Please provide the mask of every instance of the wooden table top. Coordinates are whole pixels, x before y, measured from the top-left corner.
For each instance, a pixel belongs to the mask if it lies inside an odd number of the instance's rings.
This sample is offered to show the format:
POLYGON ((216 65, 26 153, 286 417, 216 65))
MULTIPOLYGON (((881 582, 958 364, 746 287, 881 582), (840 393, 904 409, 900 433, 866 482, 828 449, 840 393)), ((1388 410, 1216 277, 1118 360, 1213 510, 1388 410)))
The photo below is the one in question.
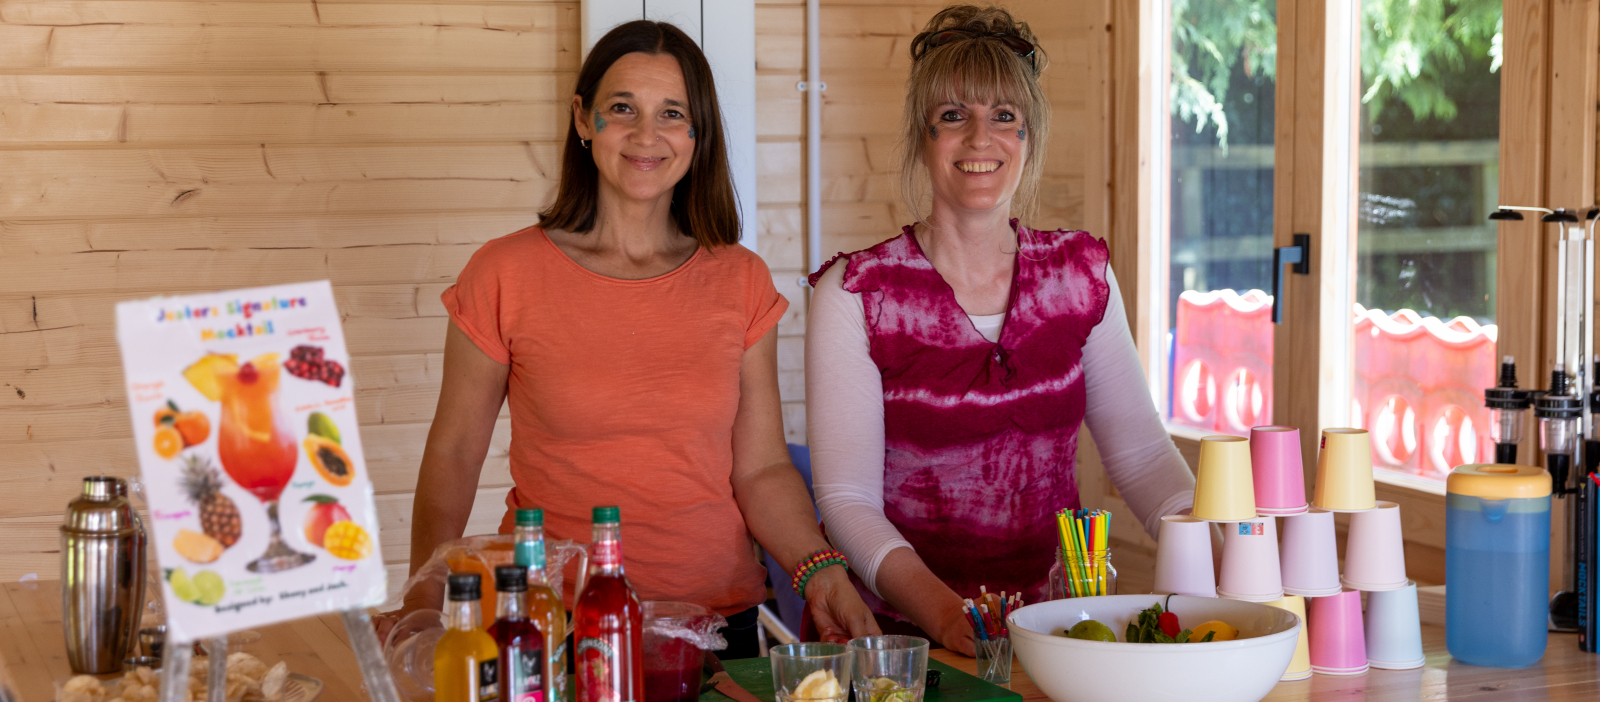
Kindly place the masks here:
MULTIPOLYGON (((1579 652, 1575 634, 1552 634, 1546 654, 1538 666, 1522 669, 1487 668, 1456 663, 1445 649, 1443 628, 1423 626, 1427 663, 1423 668, 1406 671, 1375 670, 1356 676, 1313 675, 1309 680, 1280 683, 1266 699, 1272 702, 1344 700, 1594 700, 1600 697, 1600 656, 1579 652)), ((0 588, 0 663, 4 664, 24 702, 45 702, 53 698, 53 681, 70 677, 61 629, 59 582, 9 583, 0 588)), ((321 679, 326 685, 321 701, 332 702, 363 700, 361 679, 340 618, 333 614, 260 629, 262 640, 244 649, 272 664, 279 660, 287 661, 291 671, 321 679)), ((1020 665, 1014 666, 1011 688, 1022 695, 1025 702, 1042 702, 1046 700, 1020 665)), ((970 673, 975 671, 975 660, 944 650, 935 650, 931 657, 970 673)))

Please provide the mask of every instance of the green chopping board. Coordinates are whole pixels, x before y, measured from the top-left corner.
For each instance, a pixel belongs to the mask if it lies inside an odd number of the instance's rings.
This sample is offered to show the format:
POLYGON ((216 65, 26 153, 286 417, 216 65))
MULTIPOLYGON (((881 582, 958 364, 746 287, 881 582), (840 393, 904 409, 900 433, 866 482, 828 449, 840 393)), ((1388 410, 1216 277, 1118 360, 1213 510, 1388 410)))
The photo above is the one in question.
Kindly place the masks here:
MULTIPOLYGON (((942 672, 939 688, 926 690, 923 702, 991 702, 1003 700, 1021 700, 1021 695, 935 660, 929 659, 929 668, 942 672)), ((775 695, 769 658, 723 661, 725 668, 734 681, 757 698, 763 700, 775 700, 775 695)), ((732 702, 730 698, 713 689, 701 696, 700 702, 732 702)))

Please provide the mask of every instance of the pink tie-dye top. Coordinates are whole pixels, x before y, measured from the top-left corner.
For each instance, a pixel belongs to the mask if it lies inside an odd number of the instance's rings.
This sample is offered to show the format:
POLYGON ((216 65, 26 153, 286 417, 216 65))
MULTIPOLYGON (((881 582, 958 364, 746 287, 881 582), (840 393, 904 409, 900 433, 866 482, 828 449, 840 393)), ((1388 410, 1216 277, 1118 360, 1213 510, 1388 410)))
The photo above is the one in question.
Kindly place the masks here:
MULTIPOLYGON (((885 430, 884 514, 936 575, 963 597, 976 596, 979 586, 1023 593, 1033 601, 1042 600, 1056 545, 1053 513, 1080 505, 1074 477, 1076 438, 1085 414, 1085 387, 1081 364, 1083 346, 1105 311, 1110 292, 1105 273, 1109 254, 1104 242, 1078 231, 1035 232, 1012 222, 1020 242, 1007 315, 997 343, 988 341, 976 330, 951 289, 922 252, 909 226, 897 237, 845 257, 844 289, 862 296, 871 357, 882 374, 885 430)), ((892 615, 887 605, 874 600, 875 608, 892 615)), ((811 277, 814 283, 838 257, 811 277)))

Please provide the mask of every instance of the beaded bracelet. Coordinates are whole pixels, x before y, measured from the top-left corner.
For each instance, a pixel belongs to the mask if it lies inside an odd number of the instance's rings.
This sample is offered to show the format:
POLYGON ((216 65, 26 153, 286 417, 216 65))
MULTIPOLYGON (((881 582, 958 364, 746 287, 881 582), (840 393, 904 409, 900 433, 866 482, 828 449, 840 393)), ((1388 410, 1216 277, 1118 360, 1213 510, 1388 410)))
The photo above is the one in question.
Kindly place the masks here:
POLYGON ((813 554, 796 566, 793 573, 791 583, 794 590, 803 600, 805 596, 805 587, 807 583, 815 573, 825 567, 836 564, 848 568, 848 560, 841 552, 831 549, 824 549, 813 554))

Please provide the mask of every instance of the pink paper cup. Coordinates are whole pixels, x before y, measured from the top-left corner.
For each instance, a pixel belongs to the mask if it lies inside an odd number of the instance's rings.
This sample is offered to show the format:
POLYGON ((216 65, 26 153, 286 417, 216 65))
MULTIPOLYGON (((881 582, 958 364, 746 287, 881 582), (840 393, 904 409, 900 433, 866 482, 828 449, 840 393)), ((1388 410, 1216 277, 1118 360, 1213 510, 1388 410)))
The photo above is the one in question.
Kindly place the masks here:
POLYGON ((1375 509, 1351 514, 1347 537, 1345 563, 1342 583, 1347 588, 1368 591, 1385 591, 1405 588, 1408 581, 1405 568, 1403 538, 1399 506, 1395 503, 1379 501, 1375 509))
POLYGON ((1158 544, 1154 580, 1154 592, 1158 594, 1177 594, 1204 597, 1216 597, 1216 585, 1211 546, 1211 524, 1193 517, 1175 515, 1163 517, 1158 536, 1158 544))
POLYGON ((1375 669, 1403 670, 1421 667, 1425 663, 1420 626, 1417 585, 1409 581, 1403 589, 1368 593, 1367 608, 1364 618, 1365 643, 1369 665, 1375 669))
POLYGON ((1250 437, 1250 449, 1256 510, 1259 515, 1284 516, 1303 513, 1307 508, 1299 435, 1297 428, 1284 426, 1252 427, 1250 437))
POLYGON ((1283 536, 1280 551, 1283 589, 1285 593, 1307 597, 1321 597, 1335 595, 1342 590, 1338 566, 1337 545, 1333 513, 1316 507, 1303 514, 1284 517, 1283 536))
POLYGON ((1354 675, 1366 672, 1369 668, 1366 652, 1360 591, 1347 590, 1336 595, 1311 599, 1308 613, 1310 658, 1312 669, 1315 673, 1327 675, 1354 675))
POLYGON ((1261 517, 1251 520, 1223 524, 1224 542, 1220 576, 1217 591, 1218 595, 1225 598, 1257 602, 1270 602, 1283 597, 1276 525, 1275 517, 1261 517))

